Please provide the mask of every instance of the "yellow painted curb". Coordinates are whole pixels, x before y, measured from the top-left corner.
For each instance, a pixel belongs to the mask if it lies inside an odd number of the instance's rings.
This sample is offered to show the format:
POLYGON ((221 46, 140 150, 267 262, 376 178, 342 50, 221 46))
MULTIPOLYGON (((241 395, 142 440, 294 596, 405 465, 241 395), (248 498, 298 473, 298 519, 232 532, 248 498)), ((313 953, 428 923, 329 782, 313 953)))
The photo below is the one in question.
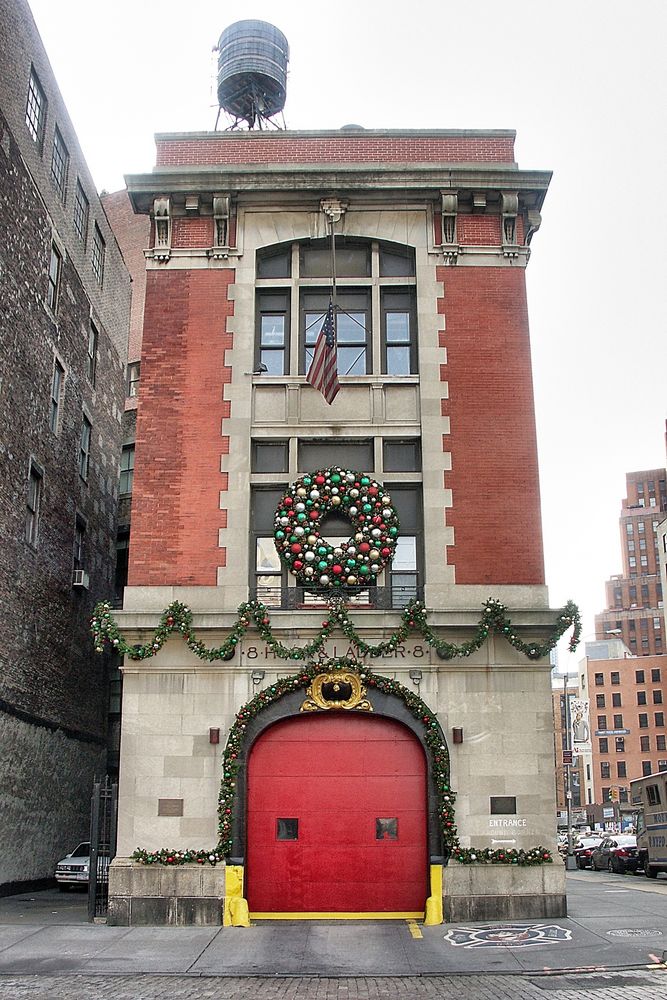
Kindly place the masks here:
POLYGON ((390 919, 394 920, 423 919, 424 911, 406 912, 389 912, 385 911, 375 912, 335 912, 254 912, 249 914, 251 920, 257 920, 377 920, 390 919))

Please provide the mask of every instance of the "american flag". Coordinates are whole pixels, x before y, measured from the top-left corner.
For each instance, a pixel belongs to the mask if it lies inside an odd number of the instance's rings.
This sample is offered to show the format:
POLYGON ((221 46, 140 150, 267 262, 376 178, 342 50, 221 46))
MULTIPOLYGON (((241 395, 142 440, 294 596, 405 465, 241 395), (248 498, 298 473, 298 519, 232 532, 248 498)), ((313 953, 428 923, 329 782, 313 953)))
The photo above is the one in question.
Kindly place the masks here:
POLYGON ((308 383, 321 392, 328 403, 332 403, 339 391, 340 387, 337 369, 337 356, 335 335, 333 305, 331 300, 320 332, 316 342, 312 361, 306 377, 308 383))

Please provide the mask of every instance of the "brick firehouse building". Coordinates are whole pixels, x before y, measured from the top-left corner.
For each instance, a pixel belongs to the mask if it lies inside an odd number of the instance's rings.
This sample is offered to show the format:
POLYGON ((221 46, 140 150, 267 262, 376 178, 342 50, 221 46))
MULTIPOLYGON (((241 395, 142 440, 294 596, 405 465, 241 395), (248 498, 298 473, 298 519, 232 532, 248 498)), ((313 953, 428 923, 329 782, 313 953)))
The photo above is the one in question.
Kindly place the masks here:
POLYGON ((111 871, 110 918, 118 923, 219 921, 223 899, 242 899, 254 916, 421 915, 443 897, 447 917, 560 915, 565 911, 564 871, 561 863, 530 866, 458 864, 452 850, 453 816, 462 850, 531 851, 539 845, 555 852, 553 740, 549 659, 527 655, 492 629, 476 649, 465 649, 491 599, 504 605, 513 637, 537 646, 552 637, 559 612, 550 609, 544 575, 525 272, 550 174, 517 168, 512 131, 372 131, 353 127, 331 132, 238 132, 158 135, 154 172, 127 178, 134 211, 151 217, 138 410, 128 582, 118 622, 125 636, 154 655, 124 659, 118 854, 111 871), (343 518, 331 501, 350 474, 349 487, 375 484, 401 525, 386 551, 363 578, 363 533, 348 506, 343 518), (305 379, 331 291, 330 233, 335 233, 339 393, 331 405, 305 379), (328 543, 304 557, 308 536, 288 522, 285 496, 321 507, 328 543), (143 864, 131 854, 212 850, 223 837, 228 866, 143 864), (402 622, 413 600, 422 600, 432 632, 462 654, 451 657, 402 622), (413 711, 415 699, 425 707, 430 736, 413 711), (280 553, 281 515, 292 545, 280 553), (244 615, 246 627, 229 646, 230 632, 244 615), (207 659, 201 651, 224 647, 224 656, 207 659), (306 651, 281 657, 278 646, 306 651), (372 659, 363 645, 382 648, 372 659))

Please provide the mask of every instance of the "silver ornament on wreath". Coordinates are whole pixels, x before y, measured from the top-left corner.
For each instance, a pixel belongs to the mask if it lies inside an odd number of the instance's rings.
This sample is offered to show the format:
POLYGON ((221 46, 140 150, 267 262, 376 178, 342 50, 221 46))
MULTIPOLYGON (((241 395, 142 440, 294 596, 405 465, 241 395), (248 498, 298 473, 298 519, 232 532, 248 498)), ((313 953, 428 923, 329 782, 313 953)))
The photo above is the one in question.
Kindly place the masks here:
POLYGON ((375 585, 378 576, 391 561, 395 553, 399 532, 399 519, 390 497, 383 486, 366 474, 336 466, 304 475, 290 486, 277 507, 274 522, 274 539, 280 558, 301 585, 333 588, 375 585), (349 539, 341 545, 333 546, 322 537, 321 528, 329 513, 347 516, 353 530, 349 539))

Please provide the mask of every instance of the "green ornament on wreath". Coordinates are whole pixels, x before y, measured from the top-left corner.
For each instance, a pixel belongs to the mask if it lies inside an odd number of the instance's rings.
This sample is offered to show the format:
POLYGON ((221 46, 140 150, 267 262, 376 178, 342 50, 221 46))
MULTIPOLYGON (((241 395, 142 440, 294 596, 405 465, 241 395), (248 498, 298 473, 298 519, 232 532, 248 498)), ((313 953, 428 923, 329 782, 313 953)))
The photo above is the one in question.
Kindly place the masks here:
POLYGON ((390 497, 383 486, 366 474, 337 467, 333 467, 305 475, 293 483, 281 500, 276 512, 274 526, 274 540, 280 557, 302 586, 337 587, 367 586, 373 584, 394 555, 399 534, 399 519, 390 497), (354 530, 345 544, 333 546, 320 536, 321 527, 327 516, 333 513, 348 517, 354 530))

